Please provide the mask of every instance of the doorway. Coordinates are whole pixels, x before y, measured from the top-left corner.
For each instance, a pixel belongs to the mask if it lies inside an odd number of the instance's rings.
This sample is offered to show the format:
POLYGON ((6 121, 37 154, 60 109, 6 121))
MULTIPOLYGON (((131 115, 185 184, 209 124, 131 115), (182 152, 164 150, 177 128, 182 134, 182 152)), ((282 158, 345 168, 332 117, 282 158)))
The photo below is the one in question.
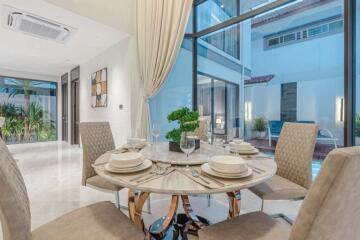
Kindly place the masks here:
POLYGON ((68 141, 68 73, 67 73, 61 76, 61 83, 62 101, 62 141, 68 141))
POLYGON ((239 136, 239 123, 238 125, 239 117, 239 85, 231 82, 213 77, 209 75, 202 74, 198 74, 197 95, 197 101, 198 105, 197 108, 201 117, 208 120, 209 127, 208 131, 211 132, 212 140, 219 139, 230 140, 239 136))
POLYGON ((79 89, 80 73, 80 69, 81 68, 77 67, 70 72, 71 84, 71 144, 78 144, 80 143, 79 130, 79 121, 80 123, 79 114, 79 109, 80 106, 79 101, 79 89))
POLYGON ((293 83, 286 83, 281 85, 281 121, 291 122, 295 122, 297 119, 297 83, 295 82, 293 83))

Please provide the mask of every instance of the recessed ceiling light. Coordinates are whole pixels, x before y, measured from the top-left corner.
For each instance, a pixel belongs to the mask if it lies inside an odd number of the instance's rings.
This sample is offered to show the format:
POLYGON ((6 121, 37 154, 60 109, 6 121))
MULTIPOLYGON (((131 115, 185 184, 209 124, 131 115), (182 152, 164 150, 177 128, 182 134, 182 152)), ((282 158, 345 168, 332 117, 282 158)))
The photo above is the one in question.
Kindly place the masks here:
POLYGON ((220 4, 222 5, 219 7, 224 8, 224 4, 220 4))

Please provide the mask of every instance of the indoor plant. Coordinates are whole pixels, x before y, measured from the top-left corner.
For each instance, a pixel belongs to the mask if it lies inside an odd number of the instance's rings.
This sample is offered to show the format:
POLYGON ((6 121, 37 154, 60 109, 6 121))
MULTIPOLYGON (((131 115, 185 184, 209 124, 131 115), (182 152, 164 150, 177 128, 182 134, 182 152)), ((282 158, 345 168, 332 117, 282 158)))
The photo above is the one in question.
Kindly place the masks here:
POLYGON ((253 127, 252 129, 255 134, 255 137, 258 138, 264 138, 266 134, 267 122, 265 118, 263 117, 258 117, 260 118, 255 118, 254 121, 253 127))
MULTIPOLYGON (((167 120, 170 122, 176 121, 179 125, 179 127, 174 129, 170 131, 166 134, 166 139, 170 140, 169 141, 169 150, 172 151, 182 152, 179 145, 181 137, 181 133, 184 132, 192 132, 197 128, 199 127, 199 113, 196 111, 190 111, 190 109, 186 107, 183 107, 183 108, 176 110, 172 112, 167 116, 167 120)), ((196 138, 195 143, 195 149, 198 149, 200 146, 200 140, 196 138)))

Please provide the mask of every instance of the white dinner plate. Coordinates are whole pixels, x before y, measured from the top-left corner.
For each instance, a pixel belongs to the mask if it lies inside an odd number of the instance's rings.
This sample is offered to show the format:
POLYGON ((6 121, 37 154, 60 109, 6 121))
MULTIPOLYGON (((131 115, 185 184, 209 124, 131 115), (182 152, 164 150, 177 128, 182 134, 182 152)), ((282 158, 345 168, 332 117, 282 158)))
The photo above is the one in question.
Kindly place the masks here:
POLYGON ((225 172, 221 169, 215 168, 217 167, 211 166, 209 164, 209 166, 211 169, 212 170, 217 172, 221 174, 228 175, 240 175, 244 174, 248 172, 248 169, 242 170, 244 171, 236 172, 235 171, 229 172, 225 172))
POLYGON ((227 174, 219 172, 216 171, 211 168, 208 163, 204 163, 206 164, 201 165, 201 170, 210 175, 223 178, 228 178, 233 179, 244 178, 250 176, 252 173, 252 169, 250 168, 248 168, 248 171, 244 173, 238 174, 227 174))
POLYGON ((139 162, 135 162, 131 164, 127 164, 119 165, 118 166, 111 163, 113 163, 111 160, 108 164, 110 168, 115 170, 128 169, 136 168, 140 166, 142 163, 143 165, 144 160, 143 160, 139 162))
POLYGON ((152 165, 152 161, 147 159, 145 159, 143 163, 140 165, 136 167, 132 168, 121 168, 123 169, 116 168, 112 168, 108 162, 105 166, 105 170, 110 171, 108 172, 121 173, 131 173, 141 171, 150 168, 152 165))
POLYGON ((230 148, 230 151, 236 153, 245 155, 249 155, 258 154, 259 152, 259 150, 255 148, 254 148, 250 150, 241 150, 230 148))

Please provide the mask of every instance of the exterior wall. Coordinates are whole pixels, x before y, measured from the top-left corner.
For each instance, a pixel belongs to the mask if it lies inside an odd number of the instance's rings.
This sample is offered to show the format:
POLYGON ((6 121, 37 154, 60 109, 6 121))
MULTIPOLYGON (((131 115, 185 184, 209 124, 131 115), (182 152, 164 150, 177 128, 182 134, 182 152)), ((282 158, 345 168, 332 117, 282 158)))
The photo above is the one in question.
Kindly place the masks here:
POLYGON ((107 50, 101 54, 95 57, 86 63, 80 65, 80 121, 83 122, 90 121, 94 122, 101 121, 106 121, 110 122, 116 146, 124 144, 131 130, 130 109, 130 93, 131 65, 131 61, 129 61, 129 51, 130 38, 127 38, 107 50), (105 67, 107 68, 108 78, 108 83, 107 87, 108 91, 108 106, 105 108, 91 108, 91 74, 105 67), (123 104, 124 108, 119 110, 119 104, 123 104))

